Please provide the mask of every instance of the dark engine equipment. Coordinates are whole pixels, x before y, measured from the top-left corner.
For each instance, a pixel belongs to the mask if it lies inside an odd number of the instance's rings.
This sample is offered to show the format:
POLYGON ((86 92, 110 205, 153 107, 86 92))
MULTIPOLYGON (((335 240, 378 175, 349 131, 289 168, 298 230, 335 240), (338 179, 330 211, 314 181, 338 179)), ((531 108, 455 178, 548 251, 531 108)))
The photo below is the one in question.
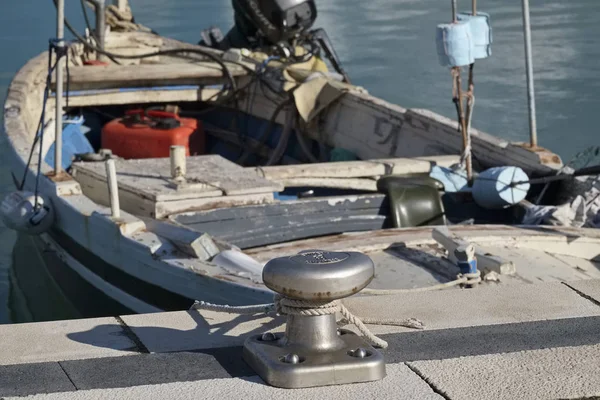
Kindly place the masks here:
POLYGON ((310 30, 317 17, 316 5, 314 0, 232 0, 235 24, 224 38, 219 28, 212 27, 202 32, 200 45, 221 49, 225 51, 231 48, 245 48, 253 50, 268 48, 272 48, 276 51, 287 48, 284 55, 294 54, 293 46, 309 44, 314 56, 321 48, 332 65, 344 78, 348 82, 348 78, 326 33, 323 29, 310 30))

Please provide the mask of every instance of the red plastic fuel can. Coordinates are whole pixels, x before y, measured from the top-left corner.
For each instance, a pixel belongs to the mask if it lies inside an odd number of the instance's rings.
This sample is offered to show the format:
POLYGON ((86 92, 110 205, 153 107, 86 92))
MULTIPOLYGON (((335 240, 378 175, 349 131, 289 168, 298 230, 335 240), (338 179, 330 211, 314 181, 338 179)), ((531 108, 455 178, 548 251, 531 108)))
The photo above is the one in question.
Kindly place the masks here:
POLYGON ((174 145, 185 146, 187 155, 193 155, 204 154, 205 148, 205 138, 201 122, 191 118, 181 118, 175 113, 153 110, 146 111, 142 110, 133 110, 126 113, 125 117, 114 120, 106 124, 102 130, 102 148, 109 149, 116 155, 128 159, 161 158, 170 157, 170 147, 174 145))

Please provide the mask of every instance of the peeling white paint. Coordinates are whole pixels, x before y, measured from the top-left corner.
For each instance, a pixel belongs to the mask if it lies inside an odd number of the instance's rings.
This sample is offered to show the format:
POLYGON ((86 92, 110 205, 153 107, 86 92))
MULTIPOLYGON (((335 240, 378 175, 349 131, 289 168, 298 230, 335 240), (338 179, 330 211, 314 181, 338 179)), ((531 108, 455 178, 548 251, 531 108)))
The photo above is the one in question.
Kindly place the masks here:
MULTIPOLYGON (((347 196, 349 197, 337 198, 333 198, 328 200, 328 204, 331 206, 335 206, 338 204, 342 204, 346 202, 347 201, 352 203, 358 201, 358 196, 347 196)), ((367 203, 369 202, 368 200, 367 203)))

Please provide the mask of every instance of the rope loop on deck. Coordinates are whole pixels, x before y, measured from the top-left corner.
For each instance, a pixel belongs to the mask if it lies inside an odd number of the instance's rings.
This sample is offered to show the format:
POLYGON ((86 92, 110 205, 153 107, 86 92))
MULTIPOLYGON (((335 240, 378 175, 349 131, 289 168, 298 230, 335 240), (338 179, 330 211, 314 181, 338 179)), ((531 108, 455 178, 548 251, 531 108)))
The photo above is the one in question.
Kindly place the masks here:
POLYGON ((478 271, 474 273, 458 274, 456 280, 431 286, 419 288, 407 289, 373 289, 367 288, 363 289, 361 293, 372 295, 393 295, 411 293, 423 292, 440 290, 461 285, 474 285, 481 282, 481 271, 478 271))
POLYGON ((477 269, 477 272, 473 273, 458 274, 457 276, 457 280, 462 280, 464 285, 474 285, 479 283, 482 281, 481 276, 481 271, 477 269))

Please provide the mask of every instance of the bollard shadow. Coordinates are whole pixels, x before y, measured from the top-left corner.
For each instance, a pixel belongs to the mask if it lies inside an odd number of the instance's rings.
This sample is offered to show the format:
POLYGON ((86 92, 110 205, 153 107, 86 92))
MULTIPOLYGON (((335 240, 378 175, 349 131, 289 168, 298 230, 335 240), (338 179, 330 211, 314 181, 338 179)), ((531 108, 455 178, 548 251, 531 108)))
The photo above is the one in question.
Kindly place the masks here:
POLYGON ((447 259, 445 254, 435 245, 427 245, 430 249, 408 248, 404 242, 397 242, 391 244, 387 249, 383 250, 382 255, 373 257, 376 265, 376 280, 379 280, 387 286, 400 288, 409 284, 413 287, 433 284, 438 283, 443 283, 454 280, 460 271, 458 267, 447 259))
MULTIPOLYGON (((256 375, 242 359, 242 346, 246 338, 269 331, 281 330, 285 325, 285 318, 281 317, 267 319, 264 315, 256 316, 235 316, 231 320, 216 322, 210 318, 206 318, 196 310, 185 312, 195 325, 193 329, 179 329, 172 327, 146 326, 130 326, 126 324, 104 324, 85 331, 69 333, 66 336, 73 341, 91 346, 132 353, 127 355, 136 356, 152 356, 144 361, 144 366, 152 370, 154 361, 159 360, 167 369, 170 364, 178 364, 182 363, 192 365, 201 364, 205 366, 211 378, 249 376, 256 375)), ((130 357, 111 357, 115 363, 124 362, 130 357)), ((190 326, 184 315, 180 323, 190 326)))

